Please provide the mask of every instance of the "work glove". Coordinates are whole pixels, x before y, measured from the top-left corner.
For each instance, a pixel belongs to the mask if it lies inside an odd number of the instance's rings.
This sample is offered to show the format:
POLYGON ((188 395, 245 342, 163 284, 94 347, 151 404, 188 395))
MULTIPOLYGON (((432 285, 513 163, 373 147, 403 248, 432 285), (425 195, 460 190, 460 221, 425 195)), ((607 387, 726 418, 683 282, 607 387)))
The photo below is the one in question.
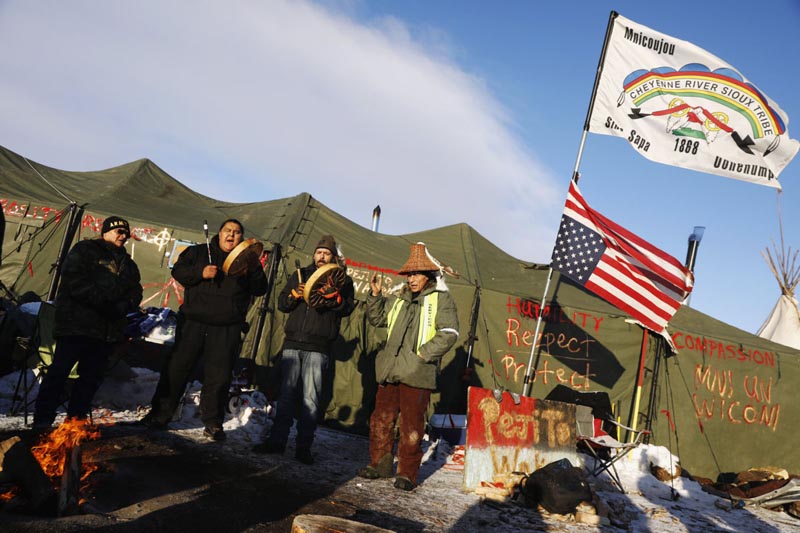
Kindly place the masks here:
POLYGON ((292 289, 291 292, 292 296, 296 299, 299 300, 303 299, 304 295, 305 285, 306 284, 302 283, 297 286, 297 287, 292 289))
POLYGON ((328 307, 333 307, 342 303, 342 297, 338 289, 334 284, 332 276, 328 276, 325 283, 316 291, 323 297, 322 303, 328 307))
POLYGON ((339 291, 334 287, 322 286, 318 291, 323 298, 326 305, 331 306, 339 305, 342 301, 342 297, 339 291))

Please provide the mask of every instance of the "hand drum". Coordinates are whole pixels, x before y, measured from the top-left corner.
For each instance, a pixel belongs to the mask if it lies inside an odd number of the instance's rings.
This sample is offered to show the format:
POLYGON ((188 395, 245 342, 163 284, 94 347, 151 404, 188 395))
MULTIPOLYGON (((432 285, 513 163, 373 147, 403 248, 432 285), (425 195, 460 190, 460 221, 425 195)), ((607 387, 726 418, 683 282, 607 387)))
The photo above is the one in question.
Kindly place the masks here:
POLYGON ((304 299, 309 307, 314 308, 334 305, 340 300, 339 296, 339 292, 344 285, 346 278, 346 273, 344 269, 335 264, 326 264, 316 270, 308 279, 305 285, 304 299))
POLYGON ((250 238, 242 242, 233 249, 225 260, 222 267, 223 272, 229 276, 240 276, 246 274, 249 266, 259 259, 263 251, 263 244, 254 238, 250 238))

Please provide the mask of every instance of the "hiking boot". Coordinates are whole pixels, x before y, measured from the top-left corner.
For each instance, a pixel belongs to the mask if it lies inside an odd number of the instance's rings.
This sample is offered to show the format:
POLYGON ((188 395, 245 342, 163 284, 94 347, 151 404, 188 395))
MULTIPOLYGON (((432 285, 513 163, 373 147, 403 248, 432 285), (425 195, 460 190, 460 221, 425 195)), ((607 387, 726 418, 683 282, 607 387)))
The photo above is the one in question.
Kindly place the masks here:
POLYGON ((360 469, 357 473, 357 475, 363 478, 369 479, 388 478, 392 477, 392 468, 394 459, 392 453, 388 453, 381 457, 381 458, 375 466, 369 465, 360 469))
POLYGON ((283 454, 285 450, 285 445, 279 444, 268 440, 254 446, 251 450, 256 453, 271 454, 283 454))
POLYGON ((52 428, 52 422, 40 421, 34 421, 31 428, 33 432, 42 433, 48 431, 52 428))
POLYGON ((29 434, 32 439, 38 439, 43 437, 49 433, 53 430, 52 423, 38 421, 33 423, 29 434))
POLYGON ((314 463, 314 459, 309 448, 297 448, 295 455, 295 459, 302 463, 307 465, 311 465, 314 463))
POLYGON ((223 430, 222 426, 217 424, 212 424, 205 427, 203 434, 215 441, 222 441, 226 439, 226 435, 223 430))
POLYGON ((416 486, 411 480, 403 476, 396 476, 394 483, 394 487, 405 491, 409 491, 413 490, 416 486))
POLYGON ((157 419, 150 413, 139 421, 139 424, 151 430, 158 431, 164 431, 169 429, 167 423, 157 419))

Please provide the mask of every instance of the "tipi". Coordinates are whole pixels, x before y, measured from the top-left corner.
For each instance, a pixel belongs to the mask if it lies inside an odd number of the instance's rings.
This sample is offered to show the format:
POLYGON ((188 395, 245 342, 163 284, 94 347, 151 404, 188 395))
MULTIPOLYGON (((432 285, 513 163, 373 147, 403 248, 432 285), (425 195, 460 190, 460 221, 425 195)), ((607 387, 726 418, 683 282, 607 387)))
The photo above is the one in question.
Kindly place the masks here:
POLYGON ((768 247, 763 254, 778 282, 781 289, 781 295, 772 311, 756 334, 761 337, 793 348, 800 349, 800 311, 798 307, 798 302, 794 294, 795 289, 800 281, 800 268, 797 264, 798 251, 784 246, 783 236, 781 230, 781 246, 779 250, 773 241, 774 257, 768 247))

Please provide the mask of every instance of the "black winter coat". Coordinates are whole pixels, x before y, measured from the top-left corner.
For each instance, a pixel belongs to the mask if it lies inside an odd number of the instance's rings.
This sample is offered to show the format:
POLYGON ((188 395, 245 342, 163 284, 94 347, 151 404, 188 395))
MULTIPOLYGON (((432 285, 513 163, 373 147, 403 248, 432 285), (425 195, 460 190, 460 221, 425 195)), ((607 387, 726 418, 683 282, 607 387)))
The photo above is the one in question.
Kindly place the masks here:
POLYGON ((267 279, 261 267, 241 276, 232 277, 223 274, 222 265, 229 254, 220 250, 218 236, 214 236, 210 243, 212 263, 218 267, 217 277, 212 280, 205 280, 202 276, 203 269, 209 265, 207 244, 193 245, 182 252, 173 268, 172 275, 184 288, 184 301, 180 308, 180 312, 190 319, 208 325, 224 326, 245 323, 247 310, 250 304, 252 296, 260 296, 266 293, 267 279))
MULTIPOLYGON (((331 343, 338 337, 341 318, 349 316, 355 308, 353 283, 350 277, 346 275, 345 286, 339 291, 342 299, 340 304, 329 307, 310 308, 303 299, 298 300, 292 296, 291 291, 297 288, 299 283, 295 272, 289 279, 279 296, 278 307, 280 311, 289 314, 284 328, 285 336, 283 348, 317 352, 329 354, 331 343)), ((316 269, 316 265, 312 264, 300 270, 304 281, 309 279, 316 269)))
POLYGON ((83 336, 113 342, 121 340, 127 322, 126 315, 138 308, 142 298, 139 269, 124 247, 119 248, 99 238, 77 242, 66 256, 62 269, 60 283, 55 302, 55 321, 54 334, 56 338, 67 336, 83 336))

